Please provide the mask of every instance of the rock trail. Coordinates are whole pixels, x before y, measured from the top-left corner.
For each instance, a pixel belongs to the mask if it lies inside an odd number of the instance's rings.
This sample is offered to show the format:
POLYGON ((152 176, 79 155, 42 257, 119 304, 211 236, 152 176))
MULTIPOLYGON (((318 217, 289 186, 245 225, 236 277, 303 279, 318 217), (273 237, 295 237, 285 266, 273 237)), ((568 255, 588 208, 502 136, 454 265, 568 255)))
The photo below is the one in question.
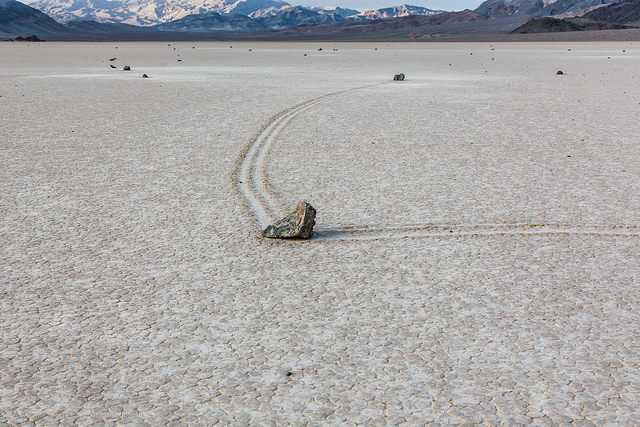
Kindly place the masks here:
MULTIPOLYGON (((367 240, 424 237, 464 236, 558 234, 634 236, 640 235, 640 227, 633 225, 588 224, 584 225, 516 223, 492 224, 410 224, 394 227, 381 227, 374 225, 370 227, 351 227, 327 229, 316 226, 314 240, 367 240)), ((251 139, 241 154, 234 173, 238 192, 243 199, 250 214, 254 217, 261 230, 282 216, 289 207, 280 206, 269 189, 270 185, 266 177, 267 154, 281 132, 289 122, 307 110, 342 94, 364 88, 363 87, 332 93, 312 99, 280 112, 272 117, 256 136, 251 139)))

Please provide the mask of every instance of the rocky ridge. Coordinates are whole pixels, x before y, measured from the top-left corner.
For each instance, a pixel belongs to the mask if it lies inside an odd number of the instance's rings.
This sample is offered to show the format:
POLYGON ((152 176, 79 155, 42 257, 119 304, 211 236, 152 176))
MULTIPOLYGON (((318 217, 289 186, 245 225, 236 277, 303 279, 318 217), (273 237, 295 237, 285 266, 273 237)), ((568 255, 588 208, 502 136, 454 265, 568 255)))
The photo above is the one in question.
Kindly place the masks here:
POLYGON ((594 7, 606 4, 615 3, 620 0, 487 0, 478 7, 476 11, 488 17, 493 18, 512 15, 525 16, 532 18, 547 16, 552 16, 569 13, 579 15, 584 11, 590 10, 594 7))

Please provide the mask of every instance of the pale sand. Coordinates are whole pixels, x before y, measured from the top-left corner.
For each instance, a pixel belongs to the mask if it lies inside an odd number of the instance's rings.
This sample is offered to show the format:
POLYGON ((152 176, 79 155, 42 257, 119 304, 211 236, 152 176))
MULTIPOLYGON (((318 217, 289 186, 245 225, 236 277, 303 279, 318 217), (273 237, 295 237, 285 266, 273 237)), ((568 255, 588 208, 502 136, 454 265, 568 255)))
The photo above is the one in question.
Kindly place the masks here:
POLYGON ((193 44, 0 44, 0 267, 0 425, 59 421, 205 425, 220 424, 423 425, 427 423, 640 425, 640 327, 638 294, 640 278, 640 87, 638 43, 573 43, 523 44, 261 44, 257 43, 193 44), (318 208, 317 237, 309 241, 267 241, 258 236, 260 227, 293 209, 303 199, 318 208), (404 82, 389 81, 398 72, 407 74, 404 82))

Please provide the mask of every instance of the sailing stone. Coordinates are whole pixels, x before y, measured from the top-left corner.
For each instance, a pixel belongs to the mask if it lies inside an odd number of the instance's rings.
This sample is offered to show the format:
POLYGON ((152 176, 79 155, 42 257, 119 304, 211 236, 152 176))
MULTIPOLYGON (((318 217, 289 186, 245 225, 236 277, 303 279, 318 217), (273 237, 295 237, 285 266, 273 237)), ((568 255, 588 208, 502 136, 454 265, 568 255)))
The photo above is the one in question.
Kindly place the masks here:
POLYGON ((263 232, 263 236, 269 238, 301 238, 308 239, 312 236, 315 223, 316 211, 308 202, 300 202, 297 206, 295 211, 281 220, 267 227, 263 232))

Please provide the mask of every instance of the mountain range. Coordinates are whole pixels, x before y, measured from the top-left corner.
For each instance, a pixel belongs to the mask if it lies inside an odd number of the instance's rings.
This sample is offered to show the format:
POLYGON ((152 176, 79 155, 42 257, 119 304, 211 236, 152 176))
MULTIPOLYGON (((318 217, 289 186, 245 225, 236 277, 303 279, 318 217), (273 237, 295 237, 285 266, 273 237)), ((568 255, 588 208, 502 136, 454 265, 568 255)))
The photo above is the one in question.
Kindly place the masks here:
MULTIPOLYGON (((362 12, 356 10, 337 7, 309 7, 293 6, 281 0, 174 0, 169 3, 167 0, 39 0, 31 5, 62 23, 74 20, 93 20, 100 22, 122 23, 141 26, 149 26, 176 21, 191 15, 206 14, 213 12, 223 16, 244 15, 256 20, 277 15, 300 15, 303 8, 305 14, 309 11, 319 14, 337 18, 339 23, 345 20, 364 20, 389 18, 412 15, 431 15, 443 12, 442 10, 433 10, 417 6, 404 5, 362 12)), ((316 14, 309 22, 314 23, 319 20, 316 14)), ((293 21, 299 23, 309 23, 305 21, 293 21)), ((266 27, 274 27, 268 23, 266 27)))
MULTIPOLYGON (((577 21, 568 26, 564 19, 580 17, 583 29, 622 28, 640 24, 640 0, 487 0, 473 11, 449 12, 432 10, 422 7, 405 5, 364 12, 336 7, 312 7, 292 6, 281 0, 159 0, 41 0, 33 5, 53 15, 56 20, 39 10, 13 0, 0 0, 0 40, 35 34, 53 40, 177 40, 278 39, 282 40, 317 39, 354 40, 465 36, 488 34, 508 34, 528 21, 549 16, 561 22, 557 28, 574 28, 577 21), (597 22, 610 24, 597 26, 597 22)), ((527 32, 536 28, 549 31, 552 20, 531 27, 527 32)))
POLYGON ((174 21, 190 15, 211 12, 216 12, 223 15, 231 15, 238 14, 247 16, 256 11, 274 8, 279 8, 291 5, 281 0, 137 0, 37 0, 32 6, 52 17, 59 22, 64 23, 74 20, 93 20, 101 22, 121 23, 142 26, 149 26, 174 21))

